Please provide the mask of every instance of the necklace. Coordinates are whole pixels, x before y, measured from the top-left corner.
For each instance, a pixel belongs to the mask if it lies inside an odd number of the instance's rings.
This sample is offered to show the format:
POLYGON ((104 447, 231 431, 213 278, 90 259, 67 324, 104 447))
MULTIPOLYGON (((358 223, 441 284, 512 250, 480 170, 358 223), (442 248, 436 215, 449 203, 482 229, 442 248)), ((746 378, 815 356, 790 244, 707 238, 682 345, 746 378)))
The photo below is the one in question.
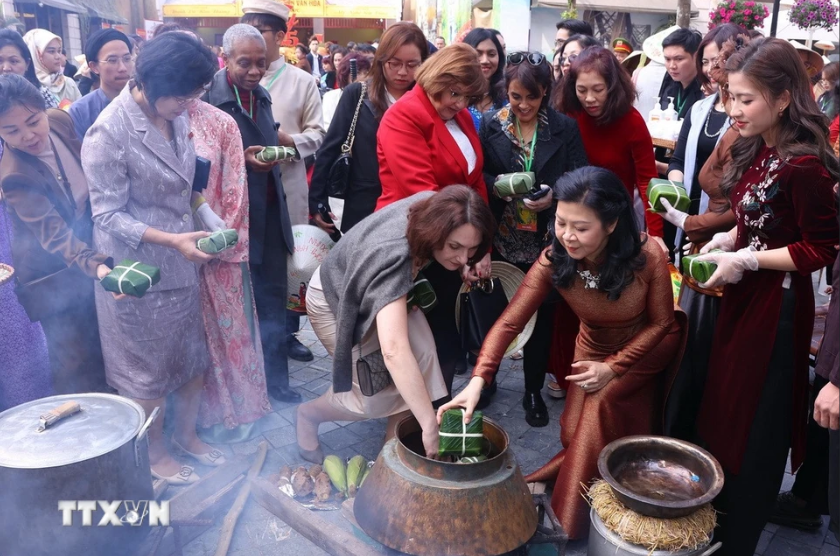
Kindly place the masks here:
POLYGON ((576 271, 584 283, 584 289, 598 289, 600 282, 600 274, 593 274, 590 270, 576 271))
POLYGON ((723 122, 718 129, 716 133, 712 134, 709 133, 709 122, 712 118, 714 111, 714 107, 709 113, 704 126, 704 133, 706 137, 714 139, 720 135, 724 127, 723 122))

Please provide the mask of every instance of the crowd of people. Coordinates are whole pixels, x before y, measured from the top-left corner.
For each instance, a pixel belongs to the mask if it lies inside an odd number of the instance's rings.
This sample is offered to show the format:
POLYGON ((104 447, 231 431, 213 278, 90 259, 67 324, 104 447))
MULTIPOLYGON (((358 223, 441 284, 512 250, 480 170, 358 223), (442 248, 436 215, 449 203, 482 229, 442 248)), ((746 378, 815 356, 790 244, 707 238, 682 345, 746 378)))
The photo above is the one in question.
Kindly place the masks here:
POLYGON ((288 7, 268 0, 243 0, 241 22, 229 28, 214 51, 191 30, 165 23, 142 45, 114 29, 99 30, 86 40, 85 65, 93 89, 85 94, 65 69, 61 39, 45 30, 0 32, 0 261, 15 267, 15 285, 1 286, 0 410, 55 393, 116 392, 151 410, 172 403, 170 435, 159 418, 149 431, 152 475, 179 486, 197 481, 194 465, 181 465, 180 455, 207 467, 224 464, 223 444, 248 439, 274 399, 296 405, 295 428, 301 457, 321 463, 320 423, 388 418, 387 439, 404 416, 412 413, 421 426, 425 453, 437 457, 441 412, 461 406, 467 419, 494 400, 496 374, 510 344, 535 314, 535 328, 523 351, 525 421, 535 428, 550 422, 542 391, 565 400, 557 455, 525 479, 553 483, 552 506, 571 539, 586 537, 590 521, 580 487, 598 476, 597 456, 609 442, 633 434, 666 434, 704 446, 722 463, 726 484, 716 500, 722 555, 752 554, 768 519, 809 528, 830 508, 836 532, 838 485, 838 297, 833 295, 813 385, 809 385, 809 350, 815 310, 811 274, 827 267, 838 290, 838 69, 779 39, 765 38, 728 23, 705 34, 678 28, 661 41, 665 70, 658 96, 674 98, 682 127, 673 152, 656 149, 638 105, 637 77, 622 64, 633 48, 622 38, 606 49, 583 20, 559 22, 553 58, 538 52, 507 52, 502 35, 493 29, 474 29, 451 45, 406 21, 391 25, 374 45, 322 46, 317 37, 287 60, 288 7), (292 227, 311 224, 340 239, 306 286, 306 307, 312 328, 332 359, 332 387, 308 402, 290 384, 288 359, 313 360, 312 352, 297 339, 301 315, 287 309, 287 264, 296 244, 292 227), (492 278, 494 261, 512 264, 526 276, 476 354, 464 352, 453 310, 462 285, 492 278), (140 298, 109 292, 95 284, 126 258, 160 268, 161 281, 140 298), (682 183, 691 201, 685 212, 663 200, 661 210, 648 209, 648 183, 657 177, 682 183), (676 293, 669 268, 689 252, 717 267, 706 283, 685 276, 676 293), (213 255, 197 249, 197 240, 230 228, 239 233, 236 247, 213 255), (496 194, 499 179, 519 172, 534 175, 528 195, 496 194), (407 302, 419 280, 432 286, 437 305, 422 311, 407 302), (793 491, 778 495, 790 450, 793 469, 802 468, 793 491), (267 162, 257 153, 272 146, 295 149, 288 160, 267 162), (465 373, 474 364, 467 388, 453 393, 454 375, 465 373), (373 390, 360 370, 388 374, 373 390), (195 187, 196 168, 209 167, 207 183, 195 187))

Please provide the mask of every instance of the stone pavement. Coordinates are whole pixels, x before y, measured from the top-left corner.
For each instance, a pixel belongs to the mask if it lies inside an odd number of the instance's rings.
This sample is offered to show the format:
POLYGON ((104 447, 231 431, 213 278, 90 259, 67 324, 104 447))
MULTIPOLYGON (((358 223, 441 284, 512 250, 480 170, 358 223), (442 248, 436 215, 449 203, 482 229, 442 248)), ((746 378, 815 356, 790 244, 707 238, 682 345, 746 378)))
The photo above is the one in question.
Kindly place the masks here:
MULTIPOLYGON (((505 360, 499 372, 499 389, 491 405, 484 413, 501 425, 510 436, 512 449, 524 474, 535 471, 559 450, 559 418, 565 402, 544 396, 550 412, 550 424, 543 428, 532 428, 525 421, 521 402, 524 390, 521 361, 505 360)), ((319 556, 327 554, 250 499, 239 521, 228 556, 319 556)), ((253 454, 262 440, 269 441, 269 450, 262 475, 274 474, 283 465, 297 466, 305 462, 298 456, 292 417, 296 406, 272 401, 275 411, 262 419, 260 435, 245 443, 231 445, 225 448, 228 453, 253 454)), ((359 453, 373 461, 380 450, 385 428, 385 420, 359 422, 340 422, 321 424, 320 440, 326 454, 333 453, 345 458, 359 453)), ((832 534, 827 533, 827 516, 823 527, 817 533, 806 533, 770 524, 766 527, 756 553, 765 556, 839 556, 840 549, 832 534)), ((300 332, 300 340, 315 353, 315 360, 306 364, 290 360, 290 385, 298 389, 305 399, 312 399, 323 393, 330 385, 331 360, 307 323, 300 332)), ((186 546, 184 556, 202 556, 215 554, 220 529, 215 526, 186 546)), ((566 554, 570 556, 586 555, 586 540, 568 543, 566 554)), ((322 512, 318 515, 350 528, 339 512, 322 512)), ((465 385, 468 375, 454 379, 456 391, 465 385)), ((788 490, 794 481, 792 475, 786 474, 783 490, 788 490)))

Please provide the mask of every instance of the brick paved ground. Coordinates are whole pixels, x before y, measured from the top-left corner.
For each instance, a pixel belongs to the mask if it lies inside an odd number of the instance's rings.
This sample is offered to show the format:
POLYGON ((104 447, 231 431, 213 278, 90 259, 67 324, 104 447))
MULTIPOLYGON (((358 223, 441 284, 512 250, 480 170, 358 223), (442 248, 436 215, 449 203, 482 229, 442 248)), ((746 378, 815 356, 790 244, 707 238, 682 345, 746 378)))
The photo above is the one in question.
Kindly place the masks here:
MULTIPOLYGON (((521 403, 524 387, 520 362, 505 360, 499 375, 499 390, 486 414, 500 424, 510 436, 513 451, 524 473, 533 472, 557 452, 559 443, 559 419, 564 403, 545 397, 550 413, 550 426, 536 429, 526 424, 521 403)), ((251 500, 240 519, 229 556, 321 556, 325 553, 251 500)), ((303 463, 296 450, 292 416, 296 406, 273 402, 274 412, 262 419, 260 436, 246 443, 231 445, 225 450, 239 454, 254 453, 262 440, 268 440, 270 447, 263 474, 274 473, 282 465, 295 465, 303 463)), ((773 525, 766 526, 756 554, 766 556, 839 556, 840 549, 832 534, 827 534, 827 520, 818 532, 808 533, 773 525)), ((320 437, 325 453, 348 457, 359 453, 372 460, 379 452, 385 427, 384 420, 352 423, 328 423, 321 426, 320 437)), ((330 359, 307 324, 300 334, 301 341, 311 348, 316 357, 311 363, 291 362, 291 385, 299 390, 306 399, 313 399, 325 391, 329 386, 330 359)), ((184 551, 185 556, 206 556, 215 552, 219 529, 213 528, 189 544, 184 551)), ((568 556, 586 555, 586 540, 568 544, 568 556)), ((347 522, 336 512, 320 512, 323 516, 349 529, 347 522)), ((456 377, 455 388, 459 389, 467 382, 465 377, 456 377)), ((787 473, 783 490, 790 488, 794 477, 787 473)))

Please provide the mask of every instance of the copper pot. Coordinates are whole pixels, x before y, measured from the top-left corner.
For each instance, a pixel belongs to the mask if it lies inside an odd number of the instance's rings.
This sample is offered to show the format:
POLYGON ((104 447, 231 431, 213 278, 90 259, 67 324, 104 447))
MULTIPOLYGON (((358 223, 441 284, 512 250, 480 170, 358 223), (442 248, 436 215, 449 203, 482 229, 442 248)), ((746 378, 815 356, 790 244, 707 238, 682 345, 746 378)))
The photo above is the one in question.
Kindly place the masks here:
POLYGON ((409 447, 420 436, 421 428, 414 417, 407 417, 397 427, 396 437, 385 444, 356 498, 354 506, 355 518, 363 530, 371 537, 386 546, 415 556, 494 556, 511 551, 525 544, 535 534, 538 518, 534 502, 513 455, 508 449, 509 439, 503 429, 488 419, 484 419, 484 434, 494 447, 488 460, 472 464, 448 463, 432 460, 418 454, 409 447))
POLYGON ((621 438, 608 444, 599 455, 598 464, 599 473, 610 486, 618 499, 630 509, 643 515, 668 519, 682 517, 695 512, 715 498, 721 491, 724 481, 724 473, 719 463, 710 453, 691 443, 663 436, 638 435, 621 438))

